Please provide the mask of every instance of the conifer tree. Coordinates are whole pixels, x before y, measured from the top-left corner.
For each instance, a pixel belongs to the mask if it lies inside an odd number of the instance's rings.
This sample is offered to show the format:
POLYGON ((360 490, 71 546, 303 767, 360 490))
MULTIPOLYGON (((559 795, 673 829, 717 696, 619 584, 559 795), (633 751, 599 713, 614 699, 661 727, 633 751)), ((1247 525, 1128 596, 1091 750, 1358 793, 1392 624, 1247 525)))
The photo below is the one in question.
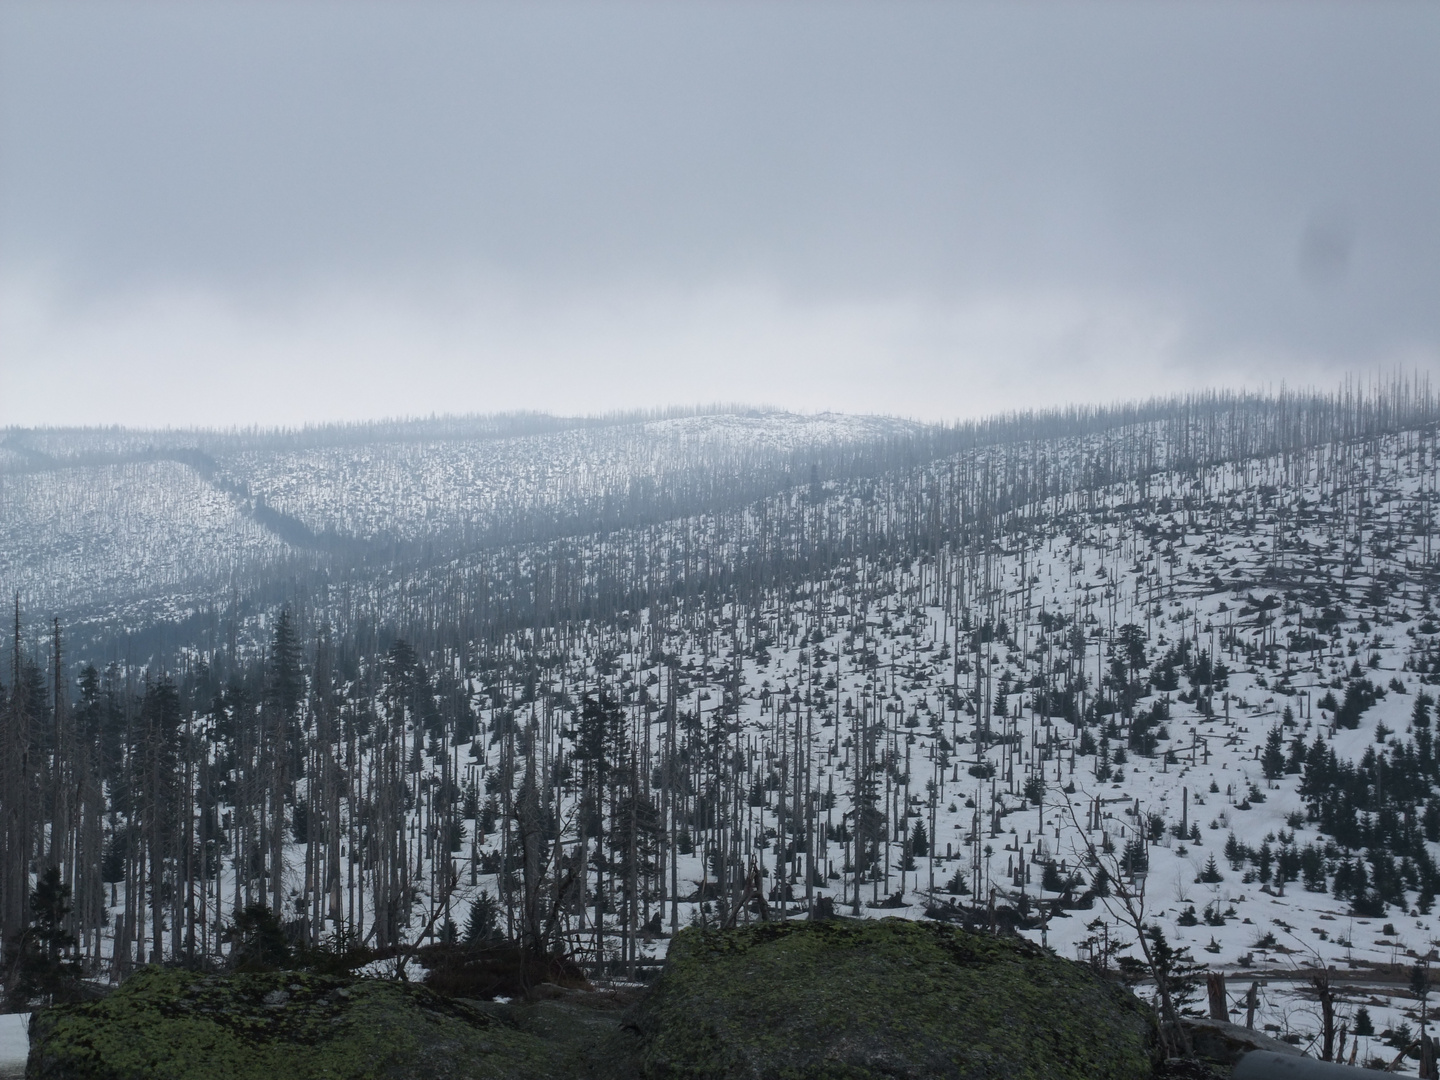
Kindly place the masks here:
POLYGON ((62 883, 59 868, 52 866, 43 871, 30 898, 31 921, 20 941, 16 977, 11 992, 13 1006, 20 1010, 36 1000, 45 1005, 68 999, 77 990, 82 967, 73 954, 76 940, 64 925, 71 908, 69 886, 62 883))

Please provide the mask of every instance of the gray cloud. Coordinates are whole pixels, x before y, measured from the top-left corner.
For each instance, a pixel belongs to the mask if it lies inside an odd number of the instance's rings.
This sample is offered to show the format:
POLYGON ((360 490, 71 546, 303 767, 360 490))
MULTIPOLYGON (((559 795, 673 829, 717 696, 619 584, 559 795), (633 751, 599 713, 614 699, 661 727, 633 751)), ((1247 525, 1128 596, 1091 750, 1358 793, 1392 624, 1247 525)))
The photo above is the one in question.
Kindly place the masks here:
POLYGON ((1063 395, 1159 391, 1226 379, 1328 379, 1341 369, 1440 362, 1440 17, 1436 5, 627 5, 9 4, 0 16, 0 422, 123 419, 223 422, 563 403, 566 394, 608 406, 709 396, 949 415, 1063 395), (240 372, 272 366, 296 388, 282 409, 236 384, 240 372), (414 380, 402 395, 332 387, 347 370, 387 370, 414 380))

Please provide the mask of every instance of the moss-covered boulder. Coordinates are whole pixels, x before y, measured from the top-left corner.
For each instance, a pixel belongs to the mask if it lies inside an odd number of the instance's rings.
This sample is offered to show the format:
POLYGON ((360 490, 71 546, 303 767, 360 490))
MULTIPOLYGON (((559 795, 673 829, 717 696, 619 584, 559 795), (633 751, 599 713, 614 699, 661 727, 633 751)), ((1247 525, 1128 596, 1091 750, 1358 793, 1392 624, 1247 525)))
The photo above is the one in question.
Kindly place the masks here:
POLYGON ((365 1078, 448 1080, 750 1080, 957 1078, 1148 1080, 1155 1025, 1147 1008, 1124 989, 1020 940, 973 935, 941 925, 889 919, 876 922, 774 923, 727 931, 685 930, 672 942, 668 964, 651 991, 626 1010, 627 996, 546 985, 529 1002, 482 1002, 443 997, 420 985, 289 972, 218 975, 154 968, 143 970, 103 1001, 43 1009, 31 1024, 30 1080, 359 1080, 365 1078))
POLYGON ((1151 1075, 1155 1027, 1152 1013, 1127 990, 1021 940, 974 935, 939 924, 889 919, 863 922, 769 923, 731 931, 685 930, 672 942, 668 963, 652 991, 633 1013, 638 1071, 647 1080, 780 1080, 863 1078, 1004 1078, 1008 1080, 1140 1080, 1151 1075))
POLYGON ((477 1005, 443 999, 421 986, 377 980, 339 978, 292 972, 216 975, 152 968, 139 972, 101 1002, 53 1007, 37 1014, 31 1027, 31 1052, 26 1075, 33 1080, 351 1080, 424 1076, 436 1080, 523 1080, 575 1076, 570 1048, 527 1032, 477 1005))

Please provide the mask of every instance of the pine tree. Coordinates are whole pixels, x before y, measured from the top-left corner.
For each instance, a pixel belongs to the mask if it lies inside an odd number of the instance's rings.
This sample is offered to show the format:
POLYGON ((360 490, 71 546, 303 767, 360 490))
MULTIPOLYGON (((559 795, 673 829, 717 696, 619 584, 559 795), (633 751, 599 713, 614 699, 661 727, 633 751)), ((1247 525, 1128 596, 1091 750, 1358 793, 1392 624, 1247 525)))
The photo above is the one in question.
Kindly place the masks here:
POLYGON ((1262 771, 1267 781, 1274 781, 1278 779, 1284 774, 1286 759, 1283 747, 1283 733, 1277 724, 1272 728, 1267 737, 1266 745, 1261 757, 1262 771))
POLYGON ((1197 998, 1204 966, 1195 963, 1188 947, 1175 948, 1168 942, 1159 924, 1153 924, 1146 929, 1151 961, 1150 975, 1162 988, 1162 993, 1167 994, 1176 1014, 1182 1013, 1186 1005, 1197 998))
POLYGON ((1375 1028, 1367 1007, 1363 1005, 1357 1009, 1354 1018, 1354 1032, 1355 1036, 1371 1037, 1375 1036, 1375 1028))
POLYGON ((923 823, 917 820, 912 831, 909 842, 909 846, 912 854, 917 857, 923 857, 929 855, 929 841, 923 823))
POLYGON ((1308 748, 1305 742, 1303 735, 1297 734, 1290 744, 1289 755, 1285 764, 1285 773, 1291 775, 1297 775, 1302 772, 1308 755, 1308 748))
POLYGON ((278 918, 268 907, 260 903, 254 903, 235 913, 232 925, 222 932, 222 938, 232 945, 230 960, 232 967, 239 971, 267 971, 286 968, 292 959, 291 950, 278 918))
POLYGON ((41 875, 29 900, 31 920, 21 939, 17 968, 17 978, 12 990, 14 1008, 23 1009, 35 999, 47 1004, 70 998, 79 985, 82 965, 72 956, 76 938, 65 929, 66 917, 71 910, 69 885, 61 883, 59 869, 51 866, 41 875))
POLYGON ((1209 857, 1201 874, 1200 879, 1202 883, 1213 884, 1221 882, 1223 878, 1218 868, 1213 852, 1209 857))
POLYGON ((1412 708, 1411 722, 1417 729, 1430 727, 1431 722, 1430 707, 1435 703, 1428 693, 1422 691, 1416 695, 1412 708))
POLYGON ((1247 858, 1247 853, 1232 831, 1228 836, 1224 848, 1224 855, 1231 865, 1232 869, 1238 870, 1247 858))
POLYGON ((482 890, 472 904, 467 918, 464 933, 464 941, 471 945, 491 945, 502 939, 498 927, 498 904, 487 890, 482 890))
POLYGON ((278 617, 272 634, 270 654, 267 692, 270 699, 281 711, 287 719, 293 719, 305 692, 305 684, 301 666, 301 651, 289 610, 285 607, 278 617))

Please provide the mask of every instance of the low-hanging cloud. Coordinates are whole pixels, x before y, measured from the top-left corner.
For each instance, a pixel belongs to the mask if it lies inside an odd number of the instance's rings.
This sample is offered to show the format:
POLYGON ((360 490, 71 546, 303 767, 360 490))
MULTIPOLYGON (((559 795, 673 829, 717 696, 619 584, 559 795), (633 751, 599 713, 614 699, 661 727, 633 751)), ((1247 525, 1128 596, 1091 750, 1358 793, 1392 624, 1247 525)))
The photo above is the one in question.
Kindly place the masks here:
MULTIPOLYGON (((354 288, 241 304, 220 293, 156 291, 75 305, 30 283, 6 281, 0 301, 0 335, 33 361, 11 369, 0 424, 232 425, 238 422, 280 425, 370 417, 545 408, 562 413, 583 413, 691 402, 742 401, 808 411, 883 412, 941 421, 1015 408, 1136 397, 1216 386, 1327 383, 1344 371, 1301 356, 1237 352, 1197 364, 1195 339, 1181 314, 1136 306, 1123 297, 1077 293, 975 296, 954 305, 904 299, 835 302, 789 296, 772 282, 673 290, 632 285, 560 295, 522 291, 492 279, 470 278, 422 289, 354 288)), ((1418 351, 1385 357, 1391 366, 1420 367, 1435 359, 1418 351)))
POLYGON ((0 423, 251 424, 518 408, 572 412, 713 400, 943 417, 1229 384, 1328 383, 1349 370, 1440 366, 1440 9, 1432 5, 779 5, 123 4, 55 6, 11 3, 0 11, 0 312, 0 423))

